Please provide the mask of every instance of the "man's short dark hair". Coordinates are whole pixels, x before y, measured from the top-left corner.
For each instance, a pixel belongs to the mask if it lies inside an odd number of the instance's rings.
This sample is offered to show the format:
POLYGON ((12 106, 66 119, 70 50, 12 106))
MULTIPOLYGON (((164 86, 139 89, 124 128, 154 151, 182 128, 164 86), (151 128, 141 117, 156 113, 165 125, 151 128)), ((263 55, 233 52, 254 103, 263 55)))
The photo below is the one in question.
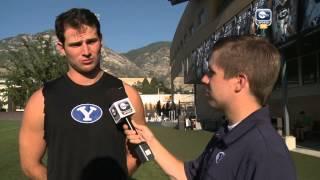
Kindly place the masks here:
POLYGON ((213 54, 217 53, 216 60, 215 64, 224 70, 225 75, 224 75, 226 79, 230 78, 235 77, 241 74, 245 74, 248 78, 251 93, 255 96, 257 100, 260 104, 264 105, 272 91, 278 77, 281 66, 281 61, 280 54, 277 48, 266 39, 264 38, 251 35, 245 36, 238 36, 223 38, 217 42, 214 46, 213 50, 213 54))
POLYGON ((63 44, 65 40, 64 33, 67 26, 77 29, 81 29, 82 26, 85 25, 96 28, 99 38, 103 38, 100 29, 100 24, 98 19, 94 13, 87 9, 79 8, 73 8, 69 10, 58 15, 55 22, 55 29, 58 40, 63 44))

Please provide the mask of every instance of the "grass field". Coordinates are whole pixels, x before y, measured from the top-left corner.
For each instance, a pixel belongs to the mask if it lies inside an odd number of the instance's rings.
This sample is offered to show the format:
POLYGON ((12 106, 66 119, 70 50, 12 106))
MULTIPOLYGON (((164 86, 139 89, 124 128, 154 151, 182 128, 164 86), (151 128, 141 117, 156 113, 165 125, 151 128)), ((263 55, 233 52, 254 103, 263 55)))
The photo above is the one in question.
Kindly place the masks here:
MULTIPOLYGON (((163 144, 166 147, 179 158, 183 160, 189 160, 195 158, 202 150, 210 138, 212 134, 204 131, 189 131, 185 132, 169 128, 160 128, 151 126, 151 127, 155 134, 163 144)), ((17 141, 18 139, 18 132, 20 121, 0 121, 0 180, 21 180, 26 179, 22 174, 19 166, 18 145, 17 141)), ((320 159, 296 153, 291 153, 296 166, 299 180, 316 180, 320 179, 320 171, 316 171, 320 166, 320 159)), ((142 165, 134 175, 132 179, 139 180, 167 180, 168 178, 161 170, 157 164, 153 162, 149 162, 142 165)))

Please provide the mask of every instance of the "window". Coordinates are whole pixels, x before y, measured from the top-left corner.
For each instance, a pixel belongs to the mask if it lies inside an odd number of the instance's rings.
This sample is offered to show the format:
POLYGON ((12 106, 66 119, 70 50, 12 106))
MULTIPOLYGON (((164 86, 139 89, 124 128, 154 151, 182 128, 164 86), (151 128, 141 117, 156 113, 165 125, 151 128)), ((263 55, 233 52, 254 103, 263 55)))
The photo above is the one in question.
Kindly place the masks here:
POLYGON ((184 34, 183 41, 186 42, 188 36, 186 35, 188 34, 184 34))
POLYGON ((317 55, 317 74, 316 75, 318 84, 320 81, 320 51, 317 55))
POLYGON ((184 76, 186 77, 189 72, 189 57, 187 57, 184 64, 184 76))
POLYGON ((222 1, 222 2, 219 9, 219 13, 223 12, 223 10, 234 0, 226 0, 222 1))
POLYGON ((202 9, 199 14, 198 17, 198 25, 201 26, 201 25, 206 23, 207 21, 207 13, 205 9, 202 9))
POLYGON ((303 84, 309 84, 316 83, 317 73, 317 59, 316 54, 311 54, 313 55, 308 55, 303 57, 302 60, 302 74, 303 84))
POLYGON ((192 36, 193 32, 194 34, 195 28, 193 24, 189 27, 189 32, 190 36, 192 36))
POLYGON ((298 63, 297 59, 294 59, 287 62, 287 78, 288 86, 290 87, 294 87, 299 85, 299 80, 298 67, 298 63))

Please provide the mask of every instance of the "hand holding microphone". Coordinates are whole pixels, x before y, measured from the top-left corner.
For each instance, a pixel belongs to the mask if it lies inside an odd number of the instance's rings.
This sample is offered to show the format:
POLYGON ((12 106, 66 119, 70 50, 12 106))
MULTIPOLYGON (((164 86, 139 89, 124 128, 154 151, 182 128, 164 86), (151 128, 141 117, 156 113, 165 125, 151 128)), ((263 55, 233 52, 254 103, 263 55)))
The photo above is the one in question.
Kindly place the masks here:
POLYGON ((144 125, 139 125, 133 121, 130 123, 132 123, 136 130, 132 130, 126 125, 123 126, 124 132, 126 134, 127 138, 128 139, 130 143, 137 144, 142 142, 146 142, 149 146, 150 144, 148 143, 152 143, 152 142, 155 138, 152 132, 148 127, 144 125), (137 131, 138 133, 138 134, 136 133, 137 131))
MULTIPOLYGON (((133 130, 137 133, 136 129, 135 128, 131 121, 130 116, 135 113, 135 111, 131 103, 128 98, 127 98, 120 100, 113 103, 109 109, 109 111, 114 120, 116 124, 118 124, 124 121, 125 121, 129 128, 129 129, 133 130)), ((142 163, 154 159, 153 153, 152 152, 149 146, 144 142, 140 142, 135 146, 134 150, 139 159, 142 163)))

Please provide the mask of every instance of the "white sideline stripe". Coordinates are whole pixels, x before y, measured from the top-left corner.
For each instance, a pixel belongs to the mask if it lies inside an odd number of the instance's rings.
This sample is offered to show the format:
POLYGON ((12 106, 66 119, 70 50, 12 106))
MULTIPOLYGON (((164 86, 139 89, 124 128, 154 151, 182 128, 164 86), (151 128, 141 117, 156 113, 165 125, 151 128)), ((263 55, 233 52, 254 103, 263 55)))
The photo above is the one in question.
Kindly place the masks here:
POLYGON ((295 152, 308 155, 320 158, 320 151, 313 150, 301 147, 298 147, 294 149, 291 151, 295 152))

